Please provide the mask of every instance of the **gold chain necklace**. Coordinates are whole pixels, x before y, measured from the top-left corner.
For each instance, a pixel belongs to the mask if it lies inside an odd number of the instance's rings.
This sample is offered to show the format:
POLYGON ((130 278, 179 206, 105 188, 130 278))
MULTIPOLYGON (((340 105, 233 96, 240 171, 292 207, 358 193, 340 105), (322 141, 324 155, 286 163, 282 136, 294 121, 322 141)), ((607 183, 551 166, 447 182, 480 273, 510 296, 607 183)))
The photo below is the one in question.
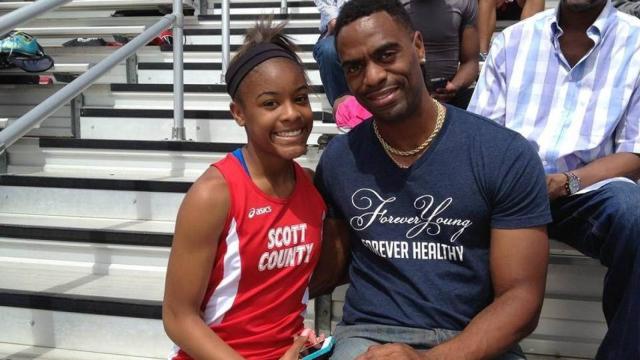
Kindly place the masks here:
MULTIPOLYGON (((446 113, 446 108, 433 98, 432 100, 437 109, 436 123, 435 128, 429 137, 421 144, 417 147, 411 150, 404 151, 396 149, 389 145, 381 136, 376 125, 376 121, 373 121, 373 126, 374 132, 378 140, 389 155, 394 154, 400 156, 406 156, 404 157, 412 156, 422 151, 427 148, 440 131, 444 122, 445 117, 446 113)), ((396 164, 398 163, 392 158, 396 164)))
POLYGON ((392 155, 387 149, 383 148, 385 152, 388 156, 396 165, 397 166, 402 169, 407 169, 411 166, 409 165, 402 164, 395 159, 394 159, 392 155))

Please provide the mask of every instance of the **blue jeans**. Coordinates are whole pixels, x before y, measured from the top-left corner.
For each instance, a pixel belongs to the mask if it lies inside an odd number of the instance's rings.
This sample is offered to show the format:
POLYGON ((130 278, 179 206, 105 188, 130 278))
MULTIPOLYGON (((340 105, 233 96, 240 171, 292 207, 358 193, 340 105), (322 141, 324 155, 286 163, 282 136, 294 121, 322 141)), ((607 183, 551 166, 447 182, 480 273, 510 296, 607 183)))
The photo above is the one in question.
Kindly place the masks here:
MULTIPOLYGON (((426 350, 446 341, 457 335, 457 331, 441 329, 428 330, 394 326, 382 325, 337 325, 335 333, 336 343, 331 360, 350 360, 367 351, 368 347, 374 345, 388 343, 403 343, 412 347, 417 350, 426 350)), ((514 349, 496 359, 497 360, 520 360, 527 359, 517 345, 514 349)))
POLYGON ((562 198, 553 202, 551 206, 554 222, 549 228, 549 235, 567 243, 587 255, 597 259, 608 268, 604 283, 603 296, 603 310, 609 328, 596 356, 596 360, 640 359, 640 185, 622 182, 612 182, 597 190, 585 194, 562 198))
POLYGON ((314 46, 313 52, 313 56, 319 66, 320 77, 324 87, 326 96, 330 104, 333 106, 335 100, 340 97, 350 93, 335 47, 335 38, 333 35, 327 36, 322 35, 314 46))

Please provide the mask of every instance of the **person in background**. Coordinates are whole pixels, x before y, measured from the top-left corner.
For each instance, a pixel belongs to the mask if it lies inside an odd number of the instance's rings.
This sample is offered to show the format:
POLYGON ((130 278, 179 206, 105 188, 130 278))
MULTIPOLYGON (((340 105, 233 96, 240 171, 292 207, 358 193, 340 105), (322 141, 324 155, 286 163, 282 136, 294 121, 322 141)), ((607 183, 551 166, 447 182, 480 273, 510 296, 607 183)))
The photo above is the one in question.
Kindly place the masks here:
POLYGON ((476 80, 479 72, 478 54, 479 48, 478 33, 476 25, 476 20, 478 7, 477 0, 451 0, 441 1, 419 0, 402 0, 416 30, 421 33, 427 51, 425 58, 424 70, 425 80, 429 93, 436 99, 466 109, 473 91, 470 87, 476 80))
POLYGON ((229 154, 209 168, 190 188, 179 210, 167 272, 163 311, 163 320, 167 334, 177 345, 169 359, 212 359, 297 360, 306 341, 315 341, 313 333, 303 331, 303 314, 306 308, 308 284, 320 254, 322 223, 326 206, 312 184, 312 174, 295 163, 293 159, 305 153, 313 122, 309 98, 309 89, 302 65, 290 40, 281 33, 285 24, 275 27, 264 21, 248 32, 244 43, 232 61, 226 74, 227 89, 232 99, 230 110, 237 123, 246 129, 247 145, 229 154))
POLYGON ((496 37, 477 84, 469 110, 521 133, 537 150, 546 172, 548 197, 551 202, 553 222, 549 227, 549 236, 567 243, 587 255, 598 259, 608 268, 604 283, 602 303, 608 329, 596 356, 598 360, 640 359, 640 218, 640 186, 634 182, 640 177, 640 29, 640 19, 617 11, 610 0, 560 0, 558 7, 507 28, 496 37))
POLYGON ((324 87, 326 97, 333 110, 334 119, 339 128, 349 129, 353 127, 370 116, 369 112, 362 108, 355 98, 351 95, 345 79, 335 47, 335 37, 334 35, 336 19, 341 8, 347 0, 314 0, 321 17, 320 30, 321 34, 313 49, 313 56, 319 66, 319 71, 322 83, 324 87))
POLYGON ((614 6, 619 10, 623 12, 640 18, 640 0, 613 0, 614 6))
POLYGON ((496 29, 496 20, 522 20, 530 17, 544 10, 545 6, 545 0, 478 0, 479 4, 478 19, 478 26, 480 45, 480 58, 483 62, 487 55, 493 35, 496 29))

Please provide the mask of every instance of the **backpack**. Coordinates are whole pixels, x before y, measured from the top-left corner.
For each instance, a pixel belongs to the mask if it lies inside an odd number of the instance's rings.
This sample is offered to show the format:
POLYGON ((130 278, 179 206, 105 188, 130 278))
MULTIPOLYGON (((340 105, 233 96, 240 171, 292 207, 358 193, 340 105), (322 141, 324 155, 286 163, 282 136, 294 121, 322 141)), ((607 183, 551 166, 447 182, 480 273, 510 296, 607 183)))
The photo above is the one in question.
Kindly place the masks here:
POLYGON ((27 72, 43 72, 53 67, 54 63, 53 59, 44 53, 43 49, 33 36, 23 32, 17 31, 12 31, 0 38, 0 69, 5 69, 17 67, 27 72))

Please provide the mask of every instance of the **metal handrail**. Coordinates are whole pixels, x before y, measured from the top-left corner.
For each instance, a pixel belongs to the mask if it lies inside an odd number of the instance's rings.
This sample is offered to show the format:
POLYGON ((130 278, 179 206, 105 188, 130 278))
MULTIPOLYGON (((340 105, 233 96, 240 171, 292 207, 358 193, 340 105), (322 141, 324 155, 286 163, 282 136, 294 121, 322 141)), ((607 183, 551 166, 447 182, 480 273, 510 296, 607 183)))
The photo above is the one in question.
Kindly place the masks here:
MULTIPOLYGON (((230 0, 222 0, 221 17, 222 55, 222 69, 220 79, 220 83, 225 83, 225 76, 228 66, 230 59, 230 0)), ((288 9, 287 0, 281 0, 280 11, 281 14, 288 14, 288 9)))
POLYGON ((0 34, 4 34, 11 30, 13 30, 16 26, 37 16, 54 9, 72 1, 73 0, 41 0, 15 10, 5 15, 0 18, 0 34))
POLYGON ((174 125, 172 131, 172 140, 179 140, 181 141, 186 139, 184 123, 184 78, 183 47, 183 32, 184 20, 182 4, 182 0, 174 0, 173 7, 174 24, 173 25, 173 54, 174 88, 174 125))
POLYGON ((225 75, 227 71, 230 58, 230 0, 222 0, 221 25, 222 47, 222 70, 221 74, 220 83, 225 83, 225 75))
MULTIPOLYGON (((0 156, 10 146, 65 104, 70 101, 91 85, 99 78, 112 68, 129 57, 156 37, 162 31, 174 24, 174 39, 173 43, 174 51, 174 126, 172 140, 185 140, 184 126, 183 75, 183 46, 182 42, 183 36, 182 28, 183 24, 182 9, 182 1, 174 0, 173 14, 166 15, 112 54, 104 59, 77 78, 15 121, 0 132, 0 156)), ((41 0, 33 4, 24 7, 18 10, 26 9, 31 17, 41 14, 44 10, 40 7, 36 8, 41 13, 34 13, 32 7, 39 3, 48 3, 55 0, 41 0)), ((14 24, 16 21, 9 21, 4 18, 10 16, 13 12, 0 19, 0 24, 14 24)), ((59 5, 70 0, 58 1, 59 5)))

